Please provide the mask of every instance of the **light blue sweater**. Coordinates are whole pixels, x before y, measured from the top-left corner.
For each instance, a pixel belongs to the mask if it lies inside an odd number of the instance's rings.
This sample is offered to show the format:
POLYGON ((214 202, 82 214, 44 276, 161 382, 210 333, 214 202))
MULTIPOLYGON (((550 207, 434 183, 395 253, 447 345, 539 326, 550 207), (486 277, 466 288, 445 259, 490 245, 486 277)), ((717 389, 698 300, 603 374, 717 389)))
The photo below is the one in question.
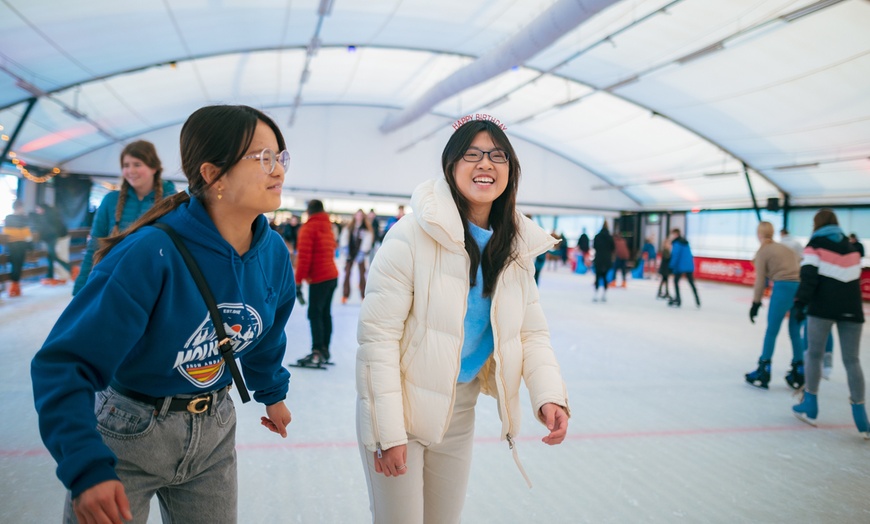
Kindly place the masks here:
MULTIPOLYGON (((469 291, 467 302, 467 310, 464 322, 464 339, 461 354, 461 367, 457 382, 464 383, 472 381, 476 376, 494 350, 494 340, 490 314, 491 310, 492 299, 483 297, 483 280, 482 265, 478 265, 476 283, 469 291)), ((469 222, 469 230, 482 254, 493 233, 492 230, 485 230, 469 222)))

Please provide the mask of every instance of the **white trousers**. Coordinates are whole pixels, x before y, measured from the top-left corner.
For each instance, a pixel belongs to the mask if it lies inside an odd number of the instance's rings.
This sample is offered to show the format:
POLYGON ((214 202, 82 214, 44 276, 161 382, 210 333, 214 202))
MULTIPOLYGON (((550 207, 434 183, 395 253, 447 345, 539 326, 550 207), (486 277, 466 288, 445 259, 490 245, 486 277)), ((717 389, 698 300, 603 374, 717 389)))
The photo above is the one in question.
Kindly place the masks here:
POLYGON ((446 524, 459 523, 465 499, 470 471, 474 432, 475 407, 480 390, 479 380, 475 379, 469 383, 457 384, 456 400, 447 432, 439 444, 431 444, 408 434, 407 473, 397 477, 387 477, 375 471, 374 454, 360 444, 360 450, 367 482, 373 523, 378 524, 446 524))

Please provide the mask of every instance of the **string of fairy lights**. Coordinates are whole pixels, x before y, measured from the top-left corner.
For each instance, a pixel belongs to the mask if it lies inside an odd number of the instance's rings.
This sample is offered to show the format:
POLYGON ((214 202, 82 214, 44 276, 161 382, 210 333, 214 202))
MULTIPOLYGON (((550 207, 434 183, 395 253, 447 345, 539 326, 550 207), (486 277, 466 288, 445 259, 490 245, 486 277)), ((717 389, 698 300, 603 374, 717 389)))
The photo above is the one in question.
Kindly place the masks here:
MULTIPOLYGON (((19 158, 16 152, 10 151, 7 156, 11 162, 17 169, 24 178, 38 184, 45 183, 61 173, 60 168, 56 167, 42 175, 37 175, 31 172, 27 167, 27 162, 19 158)), ((11 139, 7 134, 3 133, 4 127, 1 123, 0 126, 0 141, 7 142, 11 139)))

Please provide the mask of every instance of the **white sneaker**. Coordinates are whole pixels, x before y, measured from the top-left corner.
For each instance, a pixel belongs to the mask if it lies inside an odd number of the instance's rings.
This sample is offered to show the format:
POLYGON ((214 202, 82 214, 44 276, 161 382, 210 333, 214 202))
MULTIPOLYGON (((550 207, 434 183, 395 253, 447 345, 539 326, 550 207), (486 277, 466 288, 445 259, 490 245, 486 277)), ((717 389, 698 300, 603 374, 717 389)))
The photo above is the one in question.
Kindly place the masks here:
POLYGON ((832 363, 833 359, 833 354, 829 352, 825 352, 823 358, 823 366, 822 375, 824 379, 829 379, 832 373, 832 369, 833 365, 832 363))

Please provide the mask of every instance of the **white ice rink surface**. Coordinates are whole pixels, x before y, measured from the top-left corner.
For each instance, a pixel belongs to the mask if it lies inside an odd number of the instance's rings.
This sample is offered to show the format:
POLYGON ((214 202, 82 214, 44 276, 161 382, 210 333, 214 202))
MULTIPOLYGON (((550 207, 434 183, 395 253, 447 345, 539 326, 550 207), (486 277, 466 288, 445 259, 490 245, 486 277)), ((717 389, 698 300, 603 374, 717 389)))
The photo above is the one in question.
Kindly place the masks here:
MULTIPOLYGON (((787 523, 870 523, 870 442, 861 439, 852 422, 845 379, 838 345, 833 376, 821 384, 819 428, 809 426, 792 417, 790 408, 796 401, 783 379, 792 356, 785 329, 779 335, 769 392, 746 386, 742 378, 757 362, 766 324, 766 307, 754 325, 748 321, 751 288, 699 282, 702 308, 697 310, 683 281, 683 309, 673 309, 655 298, 657 280, 630 280, 627 289, 610 289, 607 304, 592 303, 592 277, 546 268, 541 277, 541 299, 550 323, 553 344, 568 386, 572 414, 567 442, 552 448, 539 442, 546 430, 534 420, 525 393, 523 425, 518 453, 535 487, 529 490, 514 464, 506 443, 499 441, 499 423, 494 399, 482 396, 478 404, 475 449, 463 523, 634 523, 638 522, 787 523)), ((239 523, 369 523, 367 494, 354 432, 354 365, 358 294, 342 307, 338 293, 333 308, 335 332, 331 349, 336 365, 328 371, 293 369, 288 404, 294 416, 285 440, 259 426, 263 406, 238 402, 239 523)), ((54 475, 55 465, 39 439, 29 376, 29 362, 69 299, 70 286, 49 289, 30 283, 19 299, 0 298, 0 403, 4 412, 0 426, 0 523, 59 523, 65 490, 54 475)), ((297 305, 287 326, 287 362, 307 354, 310 342, 305 307, 297 305)), ((161 522, 155 503, 148 522, 161 522)), ((866 349, 869 335, 865 329, 861 346, 866 349)), ((865 350, 865 373, 870 376, 865 350)))

